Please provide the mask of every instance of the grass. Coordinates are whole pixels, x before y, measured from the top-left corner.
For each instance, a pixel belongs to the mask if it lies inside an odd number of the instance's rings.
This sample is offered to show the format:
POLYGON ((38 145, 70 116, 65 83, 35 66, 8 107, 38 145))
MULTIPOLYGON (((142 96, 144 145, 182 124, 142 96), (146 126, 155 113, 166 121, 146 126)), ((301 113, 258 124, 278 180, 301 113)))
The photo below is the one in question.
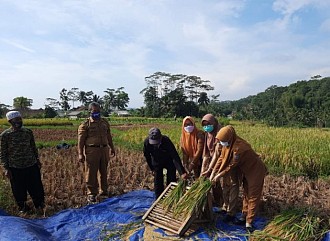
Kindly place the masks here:
POLYGON ((0 205, 1 209, 5 210, 9 210, 10 209, 14 206, 15 206, 15 202, 12 194, 11 189, 9 182, 1 178, 1 175, 0 177, 0 205))

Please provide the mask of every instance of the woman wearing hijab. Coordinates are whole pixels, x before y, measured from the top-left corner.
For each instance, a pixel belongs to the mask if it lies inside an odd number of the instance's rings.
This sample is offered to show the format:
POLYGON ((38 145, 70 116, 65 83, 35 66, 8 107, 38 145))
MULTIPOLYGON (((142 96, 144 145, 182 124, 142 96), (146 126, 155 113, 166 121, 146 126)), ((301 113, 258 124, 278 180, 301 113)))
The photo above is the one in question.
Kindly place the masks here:
POLYGON ((216 139, 216 135, 222 126, 219 124, 217 119, 211 114, 206 114, 202 119, 202 125, 203 129, 205 132, 205 139, 204 144, 203 155, 202 172, 207 170, 210 162, 214 153, 215 153, 216 139))
POLYGON ((267 174, 267 169, 257 153, 252 149, 251 145, 237 135, 234 129, 231 125, 229 125, 222 128, 218 133, 216 137, 222 146, 221 155, 213 167, 212 168, 213 163, 212 163, 208 172, 212 171, 210 178, 213 183, 217 183, 219 179, 229 173, 233 168, 238 167, 243 175, 243 202, 242 217, 235 223, 240 224, 245 223, 247 230, 252 231, 254 230, 252 223, 255 217, 260 202, 263 189, 264 178, 267 174))
MULTIPOLYGON (((205 133, 204 145, 202 159, 202 166, 201 173, 209 169, 208 168, 213 156, 215 155, 217 149, 216 148, 217 143, 216 139, 216 135, 222 126, 219 124, 217 119, 211 114, 206 114, 202 119, 202 126, 205 133)), ((214 204, 220 208, 222 208, 223 204, 223 197, 221 185, 220 180, 218 180, 218 181, 212 188, 213 200, 214 204)))
POLYGON ((188 116, 183 119, 182 126, 180 141, 180 145, 183 155, 183 165, 189 172, 193 171, 196 180, 199 176, 201 171, 201 167, 202 163, 201 163, 204 145, 204 132, 200 130, 196 127, 195 122, 193 118, 188 116))

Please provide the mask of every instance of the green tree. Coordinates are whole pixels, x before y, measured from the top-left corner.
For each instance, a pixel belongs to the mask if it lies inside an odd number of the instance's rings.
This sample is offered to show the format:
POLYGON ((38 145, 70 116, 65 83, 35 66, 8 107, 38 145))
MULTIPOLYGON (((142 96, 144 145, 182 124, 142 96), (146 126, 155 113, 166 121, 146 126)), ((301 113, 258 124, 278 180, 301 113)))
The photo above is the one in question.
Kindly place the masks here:
POLYGON ((20 96, 22 97, 17 97, 13 99, 13 107, 16 109, 22 110, 26 110, 30 108, 32 106, 33 100, 26 97, 20 96))
POLYGON ((102 97, 98 96, 100 95, 94 94, 92 97, 92 102, 96 102, 100 104, 102 107, 103 105, 103 101, 102 97))
POLYGON ((69 100, 68 92, 64 87, 60 92, 60 99, 61 101, 59 103, 61 107, 64 111, 66 111, 70 109, 69 100))
POLYGON ((144 95, 145 110, 144 112, 145 116, 156 117, 160 117, 161 112, 160 111, 160 98, 158 97, 158 93, 156 88, 152 86, 149 86, 141 91, 140 93, 144 95))
POLYGON ((11 107, 9 105, 1 104, 0 102, 0 118, 4 117, 6 113, 7 111, 8 113, 8 107, 11 107))
POLYGON ((45 99, 47 100, 46 101, 50 102, 49 103, 45 105, 45 109, 47 106, 52 108, 55 109, 59 109, 60 102, 56 99, 54 98, 49 97, 45 99))
POLYGON ((117 110, 125 110, 128 105, 129 101, 129 97, 127 93, 124 90, 123 92, 124 87, 119 87, 115 92, 115 106, 117 110))
POLYGON ((208 96, 206 92, 201 92, 199 97, 198 100, 198 104, 205 107, 210 103, 210 98, 209 100, 208 96))
POLYGON ((53 118, 57 116, 57 113, 54 108, 50 107, 51 106, 46 106, 44 112, 44 118, 53 118))
POLYGON ((93 94, 94 94, 93 91, 84 92, 86 91, 80 91, 79 90, 77 99, 82 105, 86 106, 91 102, 93 94))
POLYGON ((182 108, 187 100, 194 101, 197 105, 200 94, 215 89, 208 83, 211 81, 204 80, 197 76, 189 76, 181 74, 173 74, 162 72, 155 72, 155 73, 145 78, 147 85, 140 93, 144 95, 146 107, 146 115, 152 113, 151 117, 159 114, 161 116, 167 116, 171 115, 175 113, 179 116, 183 114, 182 108), (160 112, 155 110, 156 107, 161 110, 160 112))
POLYGON ((68 99, 71 101, 72 101, 72 108, 74 108, 74 103, 79 100, 79 88, 74 87, 72 88, 71 89, 71 90, 67 92, 68 99))
POLYGON ((106 94, 103 98, 104 100, 104 109, 110 113, 113 108, 114 108, 115 104, 116 95, 115 94, 115 89, 106 88, 108 89, 104 91, 106 94))

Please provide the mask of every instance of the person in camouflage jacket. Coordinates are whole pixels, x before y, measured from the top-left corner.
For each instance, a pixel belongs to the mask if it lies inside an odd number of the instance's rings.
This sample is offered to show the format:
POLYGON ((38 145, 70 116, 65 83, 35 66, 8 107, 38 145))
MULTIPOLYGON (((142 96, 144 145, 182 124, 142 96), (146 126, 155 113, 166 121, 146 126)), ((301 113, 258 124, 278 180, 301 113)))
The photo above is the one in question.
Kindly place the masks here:
POLYGON ((11 127, 3 131, 0 135, 0 162, 5 171, 5 174, 10 181, 12 192, 20 212, 25 212, 30 209, 26 203, 28 193, 31 197, 36 210, 44 207, 44 190, 41 178, 40 167, 41 169, 41 164, 39 160, 38 153, 35 143, 33 132, 29 129, 22 126, 23 122, 20 112, 16 111, 9 111, 6 115, 8 121, 11 125, 11 127))

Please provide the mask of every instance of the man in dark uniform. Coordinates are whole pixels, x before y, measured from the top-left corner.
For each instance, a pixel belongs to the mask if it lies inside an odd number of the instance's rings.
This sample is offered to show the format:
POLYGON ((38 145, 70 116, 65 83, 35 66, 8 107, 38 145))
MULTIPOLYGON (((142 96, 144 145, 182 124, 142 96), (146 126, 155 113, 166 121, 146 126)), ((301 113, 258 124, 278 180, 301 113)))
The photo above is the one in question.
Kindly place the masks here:
POLYGON ((44 190, 41 178, 40 170, 41 164, 39 160, 38 153, 35 143, 33 132, 29 129, 22 127, 23 121, 20 112, 16 111, 9 111, 6 115, 7 119, 11 125, 10 128, 3 131, 0 136, 0 158, 2 166, 5 170, 5 174, 10 180, 12 191, 20 212, 25 212, 30 210, 26 203, 27 199, 27 192, 31 197, 35 207, 39 212, 44 206, 44 190))
POLYGON ((112 156, 115 156, 115 150, 112 139, 109 122, 105 118, 101 118, 100 111, 100 104, 93 102, 89 105, 90 117, 78 127, 78 155, 79 161, 85 163, 85 177, 87 188, 88 202, 96 202, 96 197, 99 193, 99 187, 100 185, 100 194, 101 198, 108 197, 107 169, 109 160, 110 159, 109 152, 110 151, 112 156), (99 186, 98 171, 99 172, 100 184, 99 186))
POLYGON ((176 171, 177 169, 182 179, 187 179, 187 174, 185 169, 182 164, 181 160, 175 147, 171 140, 166 136, 161 134, 161 131, 157 128, 150 128, 148 137, 145 139, 144 144, 143 152, 149 167, 153 173, 154 177, 154 187, 156 198, 158 198, 164 190, 164 182, 163 169, 166 168, 167 172, 166 184, 168 185, 172 182, 176 182, 176 171))

